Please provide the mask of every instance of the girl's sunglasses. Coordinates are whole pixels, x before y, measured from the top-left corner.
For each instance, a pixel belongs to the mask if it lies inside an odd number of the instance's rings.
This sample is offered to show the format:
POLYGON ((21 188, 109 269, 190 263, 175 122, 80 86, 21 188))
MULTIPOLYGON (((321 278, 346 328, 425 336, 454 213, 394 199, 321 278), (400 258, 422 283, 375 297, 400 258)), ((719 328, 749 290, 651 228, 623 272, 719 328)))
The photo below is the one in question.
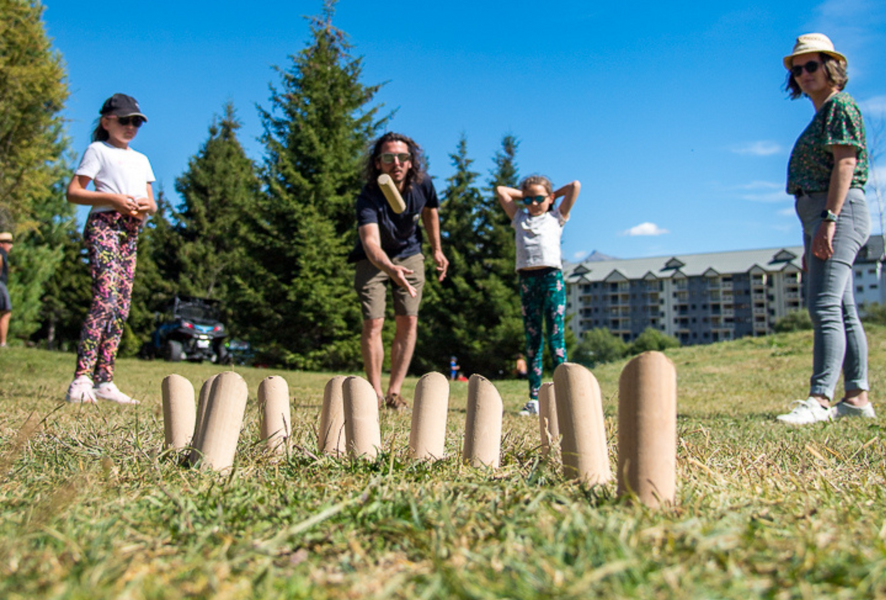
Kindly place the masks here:
POLYGON ((816 72, 821 65, 821 63, 817 61, 809 61, 803 65, 796 65, 792 66, 790 71, 793 77, 798 77, 803 74, 804 68, 807 73, 811 74, 816 72))
POLYGON ((542 195, 531 197, 523 197, 522 200, 524 205, 528 206, 534 203, 541 204, 546 200, 548 196, 542 195))
POLYGON ((116 119, 121 126, 127 126, 131 124, 136 128, 140 128, 145 121, 144 117, 136 116, 128 116, 126 117, 117 117, 116 119))

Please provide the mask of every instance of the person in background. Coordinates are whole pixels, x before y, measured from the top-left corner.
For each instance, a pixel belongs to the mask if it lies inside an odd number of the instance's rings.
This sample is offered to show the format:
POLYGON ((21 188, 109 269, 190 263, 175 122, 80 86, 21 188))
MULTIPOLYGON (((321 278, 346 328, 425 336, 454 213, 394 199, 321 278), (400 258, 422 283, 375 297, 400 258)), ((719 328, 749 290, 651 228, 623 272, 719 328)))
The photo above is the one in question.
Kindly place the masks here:
POLYGON ((516 252, 516 269, 518 273, 528 362, 529 400, 519 414, 526 416, 538 414, 538 395, 542 380, 543 337, 541 326, 546 325, 548 345, 554 368, 567 360, 564 335, 566 299, 562 270, 561 249, 562 231, 580 191, 580 182, 574 181, 554 191, 551 181, 539 174, 524 178, 519 189, 497 186, 496 192, 499 202, 515 230, 516 252), (556 198, 563 198, 559 205, 555 205, 556 198))
POLYGON ((0 348, 7 348, 7 338, 9 325, 11 318, 12 306, 7 286, 8 282, 8 274, 9 266, 8 255, 13 245, 13 237, 11 232, 0 232, 0 348))
POLYGON ((450 356, 450 378, 453 382, 458 379, 458 374, 460 370, 456 356, 450 356))
POLYGON ((131 148, 130 144, 147 119, 134 98, 123 94, 113 94, 101 107, 99 120, 92 137, 93 141, 87 149, 68 187, 67 196, 69 202, 92 207, 85 226, 84 237, 88 252, 92 279, 92 304, 82 328, 74 376, 66 395, 66 401, 95 403, 97 398, 124 404, 134 404, 139 402, 120 391, 113 382, 115 359, 129 310, 136 263, 137 239, 143 221, 157 210, 152 188, 155 177, 147 157, 131 148), (95 190, 86 189, 91 181, 95 190))
POLYGON ((528 370, 527 365, 524 354, 519 353, 516 358, 515 363, 515 367, 514 372, 515 376, 519 379, 526 379, 528 376, 528 370))
POLYGON ((795 401, 792 411, 777 417, 780 422, 799 425, 845 417, 876 417, 868 396, 868 352, 866 336, 856 308, 853 290, 853 262, 872 230, 864 190, 869 168, 862 115, 855 101, 844 89, 848 81, 846 57, 837 51, 829 38, 819 32, 798 36, 792 52, 783 61, 788 71, 786 88, 792 99, 808 97, 816 110, 812 120, 796 141, 788 165, 787 192, 796 197, 795 208, 802 224, 804 244, 804 262, 807 273, 807 302, 814 329, 813 370, 807 399, 795 401), (844 377, 844 398, 834 406, 830 405, 842 369, 844 377))

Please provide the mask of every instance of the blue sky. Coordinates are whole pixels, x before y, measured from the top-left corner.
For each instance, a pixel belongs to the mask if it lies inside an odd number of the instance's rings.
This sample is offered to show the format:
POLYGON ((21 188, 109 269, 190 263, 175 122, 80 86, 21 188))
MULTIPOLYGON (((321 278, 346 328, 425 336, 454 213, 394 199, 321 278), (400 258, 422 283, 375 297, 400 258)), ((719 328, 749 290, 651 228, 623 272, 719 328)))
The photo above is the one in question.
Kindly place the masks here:
MULTIPOLYGON (((564 259, 577 260, 593 250, 624 258, 797 245, 802 240, 792 201, 783 191, 787 159, 794 141, 814 114, 810 101, 786 99, 782 61, 800 33, 825 32, 849 59, 849 92, 861 103, 869 129, 886 119, 886 3, 873 0, 680 2, 603 3, 580 1, 541 3, 518 0, 507 3, 468 1, 387 4, 340 0, 333 23, 348 34, 355 55, 364 57, 363 83, 386 83, 376 98, 388 110, 397 110, 389 129, 406 133, 423 145, 439 192, 452 172, 450 156, 463 132, 475 167, 485 179, 505 133, 519 138, 518 164, 521 174, 543 173, 559 185, 578 178, 583 190, 564 234, 564 259)), ((274 65, 286 68, 311 39, 305 15, 320 14, 323 1, 155 1, 138 7, 105 1, 45 0, 47 31, 67 64, 71 96, 65 114, 78 161, 104 98, 118 91, 135 96, 150 119, 132 146, 150 157, 161 188, 175 200, 174 182, 208 136, 208 128, 227 100, 233 102, 243 123, 240 139, 252 159, 262 160, 261 127, 256 106, 270 108, 270 86, 280 84, 274 65)), ((872 185, 867 188, 877 232, 880 220, 872 185)), ((881 187, 886 189, 886 155, 879 162, 881 187)))

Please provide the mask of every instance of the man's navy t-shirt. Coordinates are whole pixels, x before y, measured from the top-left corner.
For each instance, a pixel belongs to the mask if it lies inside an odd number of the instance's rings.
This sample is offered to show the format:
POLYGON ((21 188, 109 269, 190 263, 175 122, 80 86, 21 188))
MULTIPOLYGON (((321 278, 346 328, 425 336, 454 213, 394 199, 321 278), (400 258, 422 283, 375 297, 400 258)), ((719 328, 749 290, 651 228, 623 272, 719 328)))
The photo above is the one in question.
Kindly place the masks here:
MULTIPOLYGON (((420 253, 422 241, 420 223, 421 212, 425 208, 439 208, 439 203, 437 194, 429 176, 425 175, 420 183, 413 183, 409 191, 402 196, 407 209, 399 215, 394 213, 377 184, 364 185, 356 202, 357 228, 367 224, 378 223, 381 246, 389 258, 406 258, 420 253)), ((354 262, 368 258, 359 238, 347 261, 354 262)))

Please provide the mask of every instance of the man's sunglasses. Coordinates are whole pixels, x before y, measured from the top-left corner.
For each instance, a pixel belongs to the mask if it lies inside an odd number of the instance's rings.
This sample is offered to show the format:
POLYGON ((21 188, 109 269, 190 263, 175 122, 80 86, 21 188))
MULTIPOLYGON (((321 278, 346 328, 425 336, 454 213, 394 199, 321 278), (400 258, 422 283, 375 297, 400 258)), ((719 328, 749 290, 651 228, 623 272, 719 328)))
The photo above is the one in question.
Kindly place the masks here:
POLYGON ((382 153, 380 156, 381 162, 385 164, 393 164, 395 157, 401 164, 411 160, 411 153, 382 153))
POLYGON ((528 206, 534 203, 541 204, 546 200, 548 196, 544 195, 540 195, 532 197, 523 197, 522 200, 524 205, 528 206))
POLYGON ((118 123, 122 126, 127 126, 131 124, 136 128, 140 128, 145 122, 145 118, 138 116, 128 116, 124 117, 117 117, 116 119, 118 123))
POLYGON ((821 63, 817 61, 809 61, 802 65, 795 65, 791 67, 790 71, 793 77, 797 77, 801 76, 804 70, 810 74, 815 73, 821 65, 821 63))

